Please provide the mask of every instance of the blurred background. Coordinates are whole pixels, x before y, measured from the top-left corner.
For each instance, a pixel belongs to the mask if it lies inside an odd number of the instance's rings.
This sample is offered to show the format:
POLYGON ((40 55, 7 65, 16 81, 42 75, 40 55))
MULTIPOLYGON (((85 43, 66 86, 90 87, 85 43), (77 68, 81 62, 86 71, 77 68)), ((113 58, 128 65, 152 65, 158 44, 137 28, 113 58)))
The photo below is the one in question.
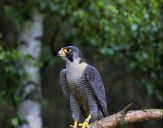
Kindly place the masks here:
MULTIPOLYGON (((132 109, 162 108, 163 99, 162 94, 163 87, 162 80, 163 35, 162 30, 163 13, 162 8, 163 0, 121 0, 117 1, 113 0, 28 0, 0 0, 0 128, 14 128, 21 125, 28 121, 27 116, 32 108, 32 112, 37 114, 42 113, 39 118, 42 123, 44 128, 63 128, 68 127, 73 122, 71 115, 68 101, 63 95, 58 81, 59 73, 66 65, 61 59, 56 57, 56 53, 61 47, 69 45, 74 45, 80 48, 88 62, 99 70, 106 89, 108 108, 110 114, 116 113, 130 103, 134 103, 132 109)), ((138 123, 122 126, 125 128, 161 128, 161 121, 147 121, 149 122, 138 123)))

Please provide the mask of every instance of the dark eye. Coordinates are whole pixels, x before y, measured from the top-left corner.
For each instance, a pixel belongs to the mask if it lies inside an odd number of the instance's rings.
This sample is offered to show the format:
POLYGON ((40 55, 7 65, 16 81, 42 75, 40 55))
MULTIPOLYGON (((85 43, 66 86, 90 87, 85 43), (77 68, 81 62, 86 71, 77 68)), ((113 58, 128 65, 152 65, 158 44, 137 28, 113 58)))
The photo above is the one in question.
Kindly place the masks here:
POLYGON ((67 52, 70 52, 72 50, 69 48, 68 47, 67 52))

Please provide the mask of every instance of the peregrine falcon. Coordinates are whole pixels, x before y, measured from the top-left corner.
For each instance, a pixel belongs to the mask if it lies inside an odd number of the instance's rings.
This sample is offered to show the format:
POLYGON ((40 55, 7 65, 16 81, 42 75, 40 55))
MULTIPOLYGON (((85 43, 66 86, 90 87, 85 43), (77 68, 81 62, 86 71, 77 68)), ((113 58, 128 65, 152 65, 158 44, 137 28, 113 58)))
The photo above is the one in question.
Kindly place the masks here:
POLYGON ((66 63, 66 68, 61 71, 60 74, 60 85, 63 92, 66 97, 69 101, 70 103, 70 107, 72 114, 72 118, 74 119, 74 123, 73 128, 77 128, 79 123, 83 117, 86 118, 84 122, 79 124, 80 127, 85 128, 89 128, 89 123, 107 116, 108 115, 107 106, 106 102, 105 91, 102 80, 99 73, 96 69, 96 68, 88 64, 81 52, 77 47, 73 46, 68 46, 61 48, 61 49, 57 54, 57 56, 61 57, 66 63))

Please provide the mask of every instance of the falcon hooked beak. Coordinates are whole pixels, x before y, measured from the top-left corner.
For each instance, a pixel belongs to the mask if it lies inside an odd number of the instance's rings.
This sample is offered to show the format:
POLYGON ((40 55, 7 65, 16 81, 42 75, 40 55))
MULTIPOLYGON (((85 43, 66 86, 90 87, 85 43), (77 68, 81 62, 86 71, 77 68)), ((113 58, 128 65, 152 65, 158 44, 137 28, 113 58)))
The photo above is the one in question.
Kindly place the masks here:
POLYGON ((62 49, 58 51, 57 56, 64 57, 67 55, 65 54, 69 51, 65 48, 60 48, 62 49))

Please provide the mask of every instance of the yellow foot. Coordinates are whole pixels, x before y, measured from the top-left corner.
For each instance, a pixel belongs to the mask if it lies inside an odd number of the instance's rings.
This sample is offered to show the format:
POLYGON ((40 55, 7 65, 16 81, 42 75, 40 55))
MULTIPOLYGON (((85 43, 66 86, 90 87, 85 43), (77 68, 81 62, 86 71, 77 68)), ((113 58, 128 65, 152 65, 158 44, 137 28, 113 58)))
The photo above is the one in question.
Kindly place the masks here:
POLYGON ((79 128, 76 126, 70 125, 70 128, 79 128))
POLYGON ((85 121, 81 124, 80 122, 79 127, 84 128, 90 128, 89 125, 89 120, 91 119, 91 115, 89 115, 85 121))
POLYGON ((89 124, 88 123, 90 122, 85 121, 81 124, 80 122, 79 127, 84 128, 89 128, 89 124))
POLYGON ((77 124, 78 122, 79 121, 75 120, 74 125, 70 125, 70 128, 78 128, 77 124))

